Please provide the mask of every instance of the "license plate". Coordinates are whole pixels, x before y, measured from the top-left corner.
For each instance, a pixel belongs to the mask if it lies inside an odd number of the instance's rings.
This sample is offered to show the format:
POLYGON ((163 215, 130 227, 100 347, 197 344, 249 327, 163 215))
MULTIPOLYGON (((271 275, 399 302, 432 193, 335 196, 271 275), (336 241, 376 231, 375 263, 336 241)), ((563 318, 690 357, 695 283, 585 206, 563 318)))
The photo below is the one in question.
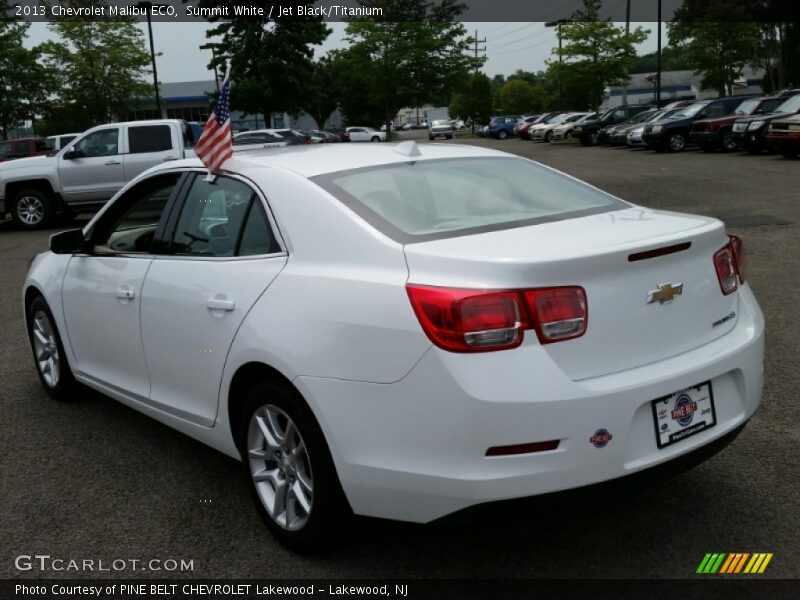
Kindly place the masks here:
POLYGON ((716 417, 711 382, 705 382, 651 402, 655 428, 658 449, 666 447, 712 427, 716 424, 716 417))

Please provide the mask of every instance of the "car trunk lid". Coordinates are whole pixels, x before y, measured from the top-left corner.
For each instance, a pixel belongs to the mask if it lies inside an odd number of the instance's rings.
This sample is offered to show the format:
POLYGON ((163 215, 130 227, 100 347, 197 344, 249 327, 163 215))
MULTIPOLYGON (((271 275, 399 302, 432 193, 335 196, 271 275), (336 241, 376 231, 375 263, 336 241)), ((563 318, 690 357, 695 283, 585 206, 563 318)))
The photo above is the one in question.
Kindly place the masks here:
MULTIPOLYGON (((723 224, 716 219, 638 208, 518 228, 405 245, 410 284, 487 289, 521 289, 558 286, 580 286, 585 289, 588 303, 588 327, 583 337, 542 346, 569 378, 579 380, 625 370, 677 355, 714 340, 735 326, 738 294, 722 295, 712 255, 727 243, 723 224), (680 248, 664 255, 650 256, 650 251, 675 247, 680 248), (675 294, 671 302, 658 300, 671 292, 675 294), (666 294, 658 293, 666 285, 666 294)), ((525 343, 538 343, 534 332, 528 332, 525 343)))

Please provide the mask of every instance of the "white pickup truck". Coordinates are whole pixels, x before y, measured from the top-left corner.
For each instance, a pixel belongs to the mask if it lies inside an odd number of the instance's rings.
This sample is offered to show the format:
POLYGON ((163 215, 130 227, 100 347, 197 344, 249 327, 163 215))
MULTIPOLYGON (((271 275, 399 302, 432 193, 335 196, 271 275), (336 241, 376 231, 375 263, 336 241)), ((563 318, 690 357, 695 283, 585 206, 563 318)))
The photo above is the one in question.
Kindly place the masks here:
POLYGON ((193 156, 193 134, 187 123, 179 120, 154 120, 116 123, 99 126, 89 129, 62 149, 49 155, 21 159, 0 164, 0 216, 9 212, 21 228, 30 229, 45 227, 59 216, 68 216, 77 212, 99 208, 127 183, 140 173, 156 164, 193 156))

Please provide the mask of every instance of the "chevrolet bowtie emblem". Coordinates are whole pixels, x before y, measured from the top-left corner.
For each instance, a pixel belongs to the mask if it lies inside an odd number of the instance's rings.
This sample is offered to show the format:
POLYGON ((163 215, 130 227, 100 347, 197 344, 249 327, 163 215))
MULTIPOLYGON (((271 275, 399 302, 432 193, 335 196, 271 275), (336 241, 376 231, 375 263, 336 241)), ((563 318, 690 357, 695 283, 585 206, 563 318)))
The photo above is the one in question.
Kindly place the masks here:
POLYGON ((658 289, 654 290, 648 292, 647 300, 647 304, 649 304, 657 301, 661 304, 668 303, 672 301, 674 297, 682 294, 683 284, 679 283, 674 285, 670 283, 658 285, 658 289))

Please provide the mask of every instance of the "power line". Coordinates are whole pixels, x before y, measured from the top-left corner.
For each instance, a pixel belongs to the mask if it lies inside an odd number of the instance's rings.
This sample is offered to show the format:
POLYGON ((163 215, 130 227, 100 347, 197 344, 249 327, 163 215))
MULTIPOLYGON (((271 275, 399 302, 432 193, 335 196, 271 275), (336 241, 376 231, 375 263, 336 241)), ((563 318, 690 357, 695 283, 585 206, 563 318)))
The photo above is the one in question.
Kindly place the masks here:
POLYGON ((493 49, 499 48, 503 48, 522 42, 528 42, 534 39, 539 38, 542 34, 547 32, 547 28, 542 28, 541 30, 535 32, 530 35, 525 35, 516 39, 504 42, 493 47, 493 49))
POLYGON ((524 51, 529 50, 542 45, 546 43, 552 43, 556 40, 546 39, 541 42, 528 46, 521 48, 497 53, 498 55, 502 55, 520 52, 524 51))

